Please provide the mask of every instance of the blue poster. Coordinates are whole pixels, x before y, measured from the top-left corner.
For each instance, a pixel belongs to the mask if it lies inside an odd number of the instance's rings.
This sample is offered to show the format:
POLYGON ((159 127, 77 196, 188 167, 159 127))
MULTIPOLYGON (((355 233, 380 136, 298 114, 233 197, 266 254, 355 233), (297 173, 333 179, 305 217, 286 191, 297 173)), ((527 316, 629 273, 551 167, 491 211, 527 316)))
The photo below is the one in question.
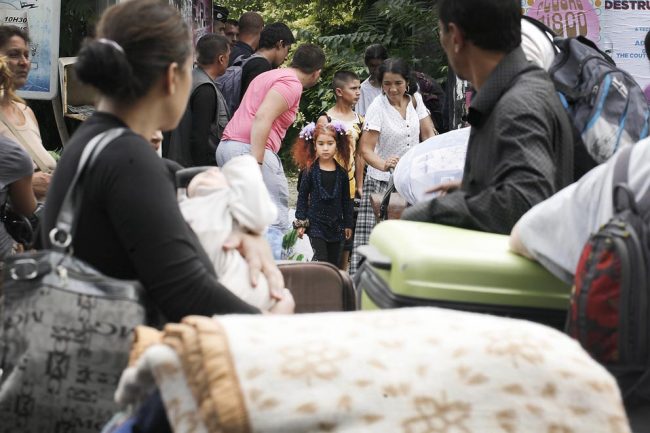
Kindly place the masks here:
POLYGON ((57 66, 59 47, 60 17, 60 0, 0 0, 0 19, 3 25, 15 25, 28 31, 31 41, 30 47, 31 63, 31 70, 26 85, 17 93, 22 97, 28 99, 52 99, 57 91, 57 66))

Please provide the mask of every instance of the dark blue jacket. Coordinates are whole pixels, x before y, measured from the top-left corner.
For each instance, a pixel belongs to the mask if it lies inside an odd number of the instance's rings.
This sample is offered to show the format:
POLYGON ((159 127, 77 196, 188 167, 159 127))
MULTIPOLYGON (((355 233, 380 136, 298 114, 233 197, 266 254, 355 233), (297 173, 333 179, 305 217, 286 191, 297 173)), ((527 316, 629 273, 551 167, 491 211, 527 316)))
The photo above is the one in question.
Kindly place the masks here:
POLYGON ((319 238, 328 241, 339 241, 344 239, 344 228, 352 228, 353 204, 349 194, 349 186, 348 173, 337 163, 336 171, 337 175, 333 191, 327 192, 321 183, 321 170, 317 159, 310 169, 302 174, 299 186, 299 192, 296 213, 296 219, 300 220, 309 219, 310 225, 306 232, 312 238, 319 238))

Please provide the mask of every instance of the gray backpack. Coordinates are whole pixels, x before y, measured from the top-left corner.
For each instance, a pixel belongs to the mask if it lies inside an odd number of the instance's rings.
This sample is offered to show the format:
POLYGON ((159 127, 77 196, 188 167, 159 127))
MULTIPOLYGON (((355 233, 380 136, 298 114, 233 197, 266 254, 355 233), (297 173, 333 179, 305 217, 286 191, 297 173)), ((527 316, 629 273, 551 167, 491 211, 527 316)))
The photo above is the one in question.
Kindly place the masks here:
POLYGON ((251 59, 263 57, 259 54, 254 54, 246 58, 242 55, 236 58, 232 65, 228 67, 223 75, 217 78, 215 82, 222 94, 225 100, 231 116, 235 113, 241 101, 241 93, 242 71, 244 67, 251 59))
POLYGON ((572 120, 578 142, 582 143, 593 160, 599 164, 610 158, 617 149, 636 142, 648 136, 648 122, 650 111, 643 91, 630 74, 618 68, 613 60, 590 40, 581 36, 573 38, 559 38, 546 26, 541 22, 525 17, 549 36, 558 52, 550 69, 549 74, 564 106, 572 120))

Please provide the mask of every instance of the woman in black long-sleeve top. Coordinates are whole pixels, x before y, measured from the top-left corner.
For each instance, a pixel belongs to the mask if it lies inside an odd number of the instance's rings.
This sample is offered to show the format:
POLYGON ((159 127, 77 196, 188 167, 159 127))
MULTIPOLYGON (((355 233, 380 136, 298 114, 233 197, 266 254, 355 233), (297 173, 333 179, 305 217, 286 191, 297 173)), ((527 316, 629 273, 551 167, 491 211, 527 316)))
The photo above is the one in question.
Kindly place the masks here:
MULTIPOLYGON (((118 278, 140 280, 150 298, 168 320, 177 321, 190 314, 256 313, 256 309, 240 300, 218 282, 212 266, 193 233, 183 219, 177 204, 174 184, 165 165, 150 146, 148 140, 157 129, 170 130, 176 126, 185 109, 191 84, 192 55, 188 29, 175 9, 154 0, 121 3, 107 10, 98 24, 97 39, 86 43, 79 55, 76 71, 81 80, 96 87, 101 94, 97 113, 81 125, 67 145, 51 184, 44 215, 42 241, 48 246, 48 236, 86 144, 97 134, 115 127, 127 127, 128 131, 110 144, 101 154, 85 179, 80 211, 73 243, 74 254, 107 275, 118 278)), ((282 276, 273 262, 268 245, 259 237, 245 235, 232 243, 248 258, 254 279, 261 269, 275 292, 284 287, 282 276)))

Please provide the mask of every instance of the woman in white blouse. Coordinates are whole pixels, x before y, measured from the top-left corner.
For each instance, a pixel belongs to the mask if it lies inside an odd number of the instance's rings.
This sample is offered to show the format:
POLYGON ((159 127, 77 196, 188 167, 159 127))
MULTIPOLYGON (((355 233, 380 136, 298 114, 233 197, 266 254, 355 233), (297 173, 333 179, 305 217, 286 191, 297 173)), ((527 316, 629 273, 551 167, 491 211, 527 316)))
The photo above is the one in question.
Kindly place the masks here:
POLYGON ((349 273, 354 274, 358 267, 359 257, 357 248, 368 243, 370 233, 376 222, 370 203, 370 195, 374 193, 382 193, 387 190, 391 170, 396 166, 399 159, 412 147, 436 134, 431 118, 417 89, 417 84, 407 63, 401 58, 389 58, 383 62, 378 71, 378 79, 382 87, 382 95, 374 100, 367 110, 363 133, 360 140, 359 150, 368 165, 367 173, 364 182, 360 208, 355 229, 354 247, 349 273))

